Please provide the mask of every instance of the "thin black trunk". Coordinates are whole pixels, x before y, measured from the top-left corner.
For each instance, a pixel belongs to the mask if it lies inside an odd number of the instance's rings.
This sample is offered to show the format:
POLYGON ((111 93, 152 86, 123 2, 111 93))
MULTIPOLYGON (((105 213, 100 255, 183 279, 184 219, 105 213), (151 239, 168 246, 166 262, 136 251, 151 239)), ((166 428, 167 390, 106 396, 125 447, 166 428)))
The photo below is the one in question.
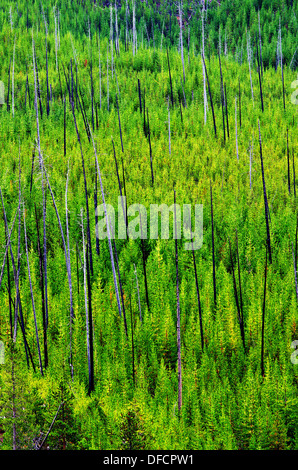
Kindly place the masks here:
POLYGON ((227 133, 229 139, 229 127, 228 110, 227 96, 226 87, 226 82, 224 85, 225 101, 225 107, 226 117, 227 129, 227 133))
POLYGON ((127 228, 127 235, 128 233, 128 218, 127 214, 128 210, 127 199, 126 187, 125 176, 125 171, 123 158, 121 159, 122 167, 122 171, 123 183, 123 187, 125 199, 126 206, 125 209, 125 217, 127 228))
POLYGON ((24 213, 24 231, 25 245, 26 251, 27 265, 29 281, 31 298, 33 311, 35 327, 36 342, 37 346, 39 362, 40 371, 42 376, 44 375, 43 372, 43 368, 42 363, 40 346, 38 330, 36 311, 35 306, 33 292, 31 277, 30 265, 29 261, 28 246, 27 239, 26 224, 25 220, 26 218, 24 213))
POLYGON ((169 77, 170 83, 171 95, 171 99, 172 107, 174 106, 174 102, 173 93, 172 85, 171 72, 169 59, 168 48, 167 49, 167 57, 168 65, 169 77))
POLYGON ((294 149, 292 150, 293 158, 293 183, 294 197, 296 197, 296 189, 295 174, 295 164, 294 149))
POLYGON ((45 38, 46 48, 46 75, 47 93, 47 115, 49 115, 50 109, 50 103, 49 105, 50 100, 49 83, 48 65, 48 50, 47 37, 45 38))
POLYGON ((144 277, 145 289, 146 301, 148 309, 149 311, 150 309, 149 299, 148 290, 147 274, 146 265, 145 252, 144 243, 143 239, 141 239, 141 245, 142 255, 143 267, 144 277))
POLYGON ((198 280, 197 274, 197 270, 195 256, 194 249, 192 249, 192 253, 194 269, 195 279, 197 295, 198 304, 199 314, 200 330, 201 338, 201 342, 202 352, 204 348, 203 323, 202 325, 202 313, 200 296, 198 280))
POLYGON ((9 306, 9 310, 10 328, 10 334, 11 340, 13 337, 13 326, 12 317, 12 307, 11 288, 10 272, 9 261, 9 256, 7 256, 7 269, 8 287, 9 306))
POLYGON ((214 305, 216 309, 217 301, 216 284, 216 280, 215 261, 215 253, 214 234, 214 229, 213 210, 213 205, 212 190, 212 186, 210 181, 210 190, 211 210, 211 216, 212 236, 212 253, 213 273, 213 281, 214 301, 214 305))
MULTIPOLYGON (((240 264, 239 251, 238 234, 236 229, 236 247, 237 261, 238 273, 239 291, 240 303, 240 307, 242 323, 242 325, 244 321, 243 312, 243 305, 242 288, 241 277, 240 264)), ((243 331, 243 338, 244 336, 244 329, 243 331)))
POLYGON ((66 157, 66 100, 65 95, 63 100, 64 102, 64 157, 66 157))
POLYGON ((143 101, 143 116, 144 120, 143 124, 144 134, 147 139, 147 134, 146 117, 146 108, 145 95, 146 91, 144 88, 143 101))
POLYGON ((263 113, 264 111, 263 99, 262 86, 261 73, 260 68, 259 53, 258 46, 258 42, 256 39, 257 56, 258 69, 259 85, 260 89, 261 107, 263 113))
POLYGON ((134 347, 134 335, 133 320, 132 305, 131 298, 131 294, 129 294, 130 304, 131 323, 131 333, 132 351, 132 371, 133 385, 135 385, 135 366, 134 347))
POLYGON ((39 104, 40 112, 41 120, 43 116, 43 111, 41 98, 40 89, 39 81, 38 68, 36 53, 35 48, 35 44, 34 46, 34 50, 35 62, 36 72, 37 90, 39 104))
POLYGON ((96 161, 95 163, 95 180, 94 199, 95 217, 96 236, 96 252, 98 256, 99 254, 99 241, 97 227, 98 222, 97 207, 98 203, 97 192, 97 179, 98 177, 96 169, 96 161))
POLYGON ((181 120, 182 126, 183 124, 183 117, 181 103, 181 99, 179 98, 180 113, 181 120))
POLYGON ((92 125, 92 129, 94 133, 94 95, 93 80, 93 76, 92 57, 92 35, 91 37, 91 42, 90 46, 91 52, 90 71, 91 89, 91 101, 92 125))
POLYGON ((11 62, 11 57, 10 60, 8 73, 8 77, 7 98, 6 102, 7 106, 7 110, 9 113, 10 109, 10 104, 9 100, 10 96, 10 78, 11 62))
POLYGON ((60 95, 61 101, 63 100, 63 96, 62 85, 61 81, 60 68, 58 64, 58 74, 59 78, 60 90, 60 95))
POLYGON ((80 109, 83 119, 86 132, 89 141, 90 143, 90 134, 89 125, 87 119, 85 108, 81 92, 79 90, 80 95, 80 99, 79 97, 78 90, 76 89, 78 101, 79 101, 80 109), (81 102, 82 100, 82 104, 81 102))
POLYGON ((59 406, 54 418, 53 419, 48 431, 45 437, 41 443, 37 450, 41 450, 45 443, 51 431, 57 417, 61 407, 64 403, 62 401, 59 406))
POLYGON ((270 239, 269 217, 269 210, 267 197, 265 181, 264 169, 263 165, 262 148, 261 138, 260 125, 259 121, 258 120, 259 132, 260 153, 261 165, 261 166, 263 185, 264 202, 265 210, 266 227, 267 233, 267 243, 269 258, 269 264, 273 263, 272 262, 271 244, 270 239))
POLYGON ((71 101, 74 102, 74 92, 73 94, 74 88, 73 72, 72 65, 72 58, 70 61, 71 78, 71 101))
POLYGON ((288 133, 288 128, 287 130, 287 164, 288 180, 288 187, 289 195, 291 194, 291 190, 290 173, 290 163, 289 150, 288 133))
POLYGON ((147 273, 146 266, 146 262, 145 249, 143 237, 142 226, 141 210, 139 213, 140 215, 140 219, 141 237, 141 245, 142 257, 143 265, 144 279, 145 287, 146 301, 148 309, 149 312, 150 310, 149 299, 148 290, 147 273))
POLYGON ((209 80, 206 66, 204 58, 204 55, 202 55, 204 66, 205 69, 207 82, 209 94, 210 102, 212 110, 213 121, 215 137, 217 136, 216 129, 216 124, 214 110, 212 98, 212 95, 209 80))
POLYGON ((148 135, 149 147, 150 157, 151 173, 152 187, 154 184, 154 179, 153 166, 152 155, 151 138, 150 125, 149 121, 148 108, 147 109, 147 117, 148 131, 148 135))
POLYGON ((88 243, 89 255, 90 268, 91 276, 93 276, 93 270, 92 249, 91 241, 90 224, 89 209, 88 198, 88 194, 86 177, 85 168, 84 158, 81 141, 77 126, 75 115, 74 105, 72 102, 72 108, 77 137, 80 147, 81 153, 82 165, 84 181, 85 195, 86 206, 87 218, 87 239, 88 243))
POLYGON ((284 75, 283 64, 281 64, 282 74, 282 81, 283 97, 283 104, 284 110, 286 110, 285 99, 285 92, 284 79, 284 75))
POLYGON ((122 152, 124 152, 123 145, 122 135, 121 124, 120 115, 119 104, 117 94, 116 95, 116 100, 118 116, 119 128, 121 143, 122 152))
POLYGON ((125 331, 127 339, 128 339, 128 332, 127 327, 126 314, 125 309, 123 292, 121 278, 119 266, 118 257, 115 240, 113 238, 113 245, 115 257, 116 264, 118 277, 120 294, 121 296, 121 302, 122 306, 124 323, 125 331))
MULTIPOLYGON (((118 182, 119 192, 120 192, 123 215, 126 227, 127 233, 128 231, 128 223, 127 216, 126 207, 124 207, 123 200, 122 186, 121 185, 119 173, 118 169, 118 165, 116 155, 115 147, 114 142, 112 137, 113 152, 116 169, 117 178, 118 182)), ((124 167, 123 170, 123 185, 125 184, 124 179, 124 167)), ((122 166, 123 164, 123 159, 122 161, 122 166)))
POLYGON ((174 213, 175 235, 175 253, 176 275, 176 288, 177 310, 177 342, 178 376, 178 406, 179 418, 181 413, 182 401, 182 381, 181 358, 181 337, 180 318, 181 314, 180 309, 179 281, 178 255, 177 231, 176 210, 176 194, 174 189, 174 213))
POLYGON ((241 108, 241 94, 240 79, 239 80, 239 124, 241 129, 242 120, 241 117, 242 117, 241 108))
POLYGON ((29 88, 28 85, 29 85, 28 78, 28 74, 27 72, 26 82, 25 97, 25 103, 24 107, 26 111, 27 100, 27 96, 29 88))
POLYGON ((236 281, 234 265, 232 254, 231 245, 230 241, 229 239, 230 258, 232 269, 233 280, 234 292, 238 316, 238 321, 240 329, 241 336, 243 344, 244 350, 245 352, 245 343, 244 334, 243 321, 241 309, 238 294, 236 281))
POLYGON ((89 383, 89 395, 94 389, 94 359, 93 336, 93 327, 92 304, 92 297, 91 282, 90 275, 88 250, 88 243, 86 245, 86 266, 87 276, 88 298, 88 310, 89 332, 89 337, 90 359, 90 363, 89 368, 90 366, 89 383))
POLYGON ((33 176, 34 168, 35 152, 35 146, 32 152, 32 160, 31 173, 30 190, 30 194, 31 194, 33 182, 33 176))
POLYGON ((264 294, 263 300, 262 317, 262 327, 261 346, 261 373, 263 377, 265 376, 264 363, 264 339, 265 319, 265 315, 266 297, 266 293, 267 273, 267 262, 268 246, 266 246, 266 260, 265 267, 264 294))
POLYGON ((37 244, 39 259, 40 286, 42 299, 42 307, 43 329, 43 333, 44 355, 44 367, 46 368, 48 366, 48 362, 47 339, 47 333, 46 314, 45 307, 44 284, 43 261, 43 255, 41 249, 40 237, 39 226, 37 211, 36 204, 35 205, 35 217, 36 221, 37 239, 37 244))
POLYGON ((95 102, 95 106, 96 122, 96 128, 98 131, 99 126, 98 113, 98 103, 95 102))
POLYGON ((63 70, 64 74, 65 80, 67 87, 69 97, 69 101, 71 101, 71 94, 70 87, 66 74, 64 64, 62 63, 63 70))
POLYGON ((78 297, 78 301, 79 303, 80 294, 80 290, 79 273, 79 254, 78 243, 76 243, 76 261, 77 277, 77 289, 78 297))
POLYGON ((140 112, 142 115, 142 103, 141 92, 140 81, 138 78, 138 90, 139 100, 140 112))
POLYGON ((220 81, 221 95, 222 114, 223 124, 223 128, 224 144, 226 141, 225 122, 224 103, 224 93, 223 80, 221 63, 220 54, 218 49, 219 64, 220 68, 220 75, 221 83, 220 81))
POLYGON ((292 244, 292 254, 293 260, 294 276, 295 282, 296 298, 298 304, 298 289, 297 272, 297 268, 295 256, 294 252, 293 243, 292 244))

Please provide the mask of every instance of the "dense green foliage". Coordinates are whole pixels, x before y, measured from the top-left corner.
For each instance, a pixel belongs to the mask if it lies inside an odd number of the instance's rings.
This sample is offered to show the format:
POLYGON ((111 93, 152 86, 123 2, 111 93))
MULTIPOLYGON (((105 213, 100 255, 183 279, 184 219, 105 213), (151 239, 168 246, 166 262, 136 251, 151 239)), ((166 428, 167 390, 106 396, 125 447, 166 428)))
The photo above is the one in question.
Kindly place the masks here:
MULTIPOLYGON (((259 32, 258 23, 258 10, 260 14, 260 22, 262 33, 263 55, 264 67, 275 66, 276 62, 276 47, 278 36, 279 21, 281 25, 283 41, 283 55, 285 63, 290 64, 297 47, 296 34, 298 23, 298 0, 268 0, 225 0, 220 2, 216 0, 206 1, 205 26, 206 55, 210 56, 221 47, 224 53, 233 55, 240 62, 245 61, 247 51, 246 46, 247 37, 245 32, 250 31, 253 43, 259 32)), ((12 7, 11 14, 12 21, 15 28, 42 28, 45 17, 49 25, 50 32, 54 32, 53 8, 55 8, 62 35, 70 33, 81 41, 84 37, 88 35, 89 27, 93 35, 99 31, 102 37, 110 38, 110 16, 109 5, 115 6, 115 1, 101 0, 96 1, 90 0, 83 1, 79 0, 45 0, 41 2, 37 0, 26 1, 21 0, 16 3, 4 2, 0 5, 0 24, 2 28, 11 22, 9 8, 12 7)), ((177 2, 170 1, 147 0, 145 1, 136 1, 136 25, 138 41, 159 49, 161 42, 168 47, 178 45, 179 29, 177 2)), ((202 37, 202 2, 195 0, 183 0, 183 34, 186 49, 194 49, 196 54, 201 51, 202 37)), ((126 23, 131 34, 133 21, 132 16, 132 1, 117 0, 119 37, 124 45, 126 38, 126 23)), ((292 65, 297 67, 298 59, 292 65)))
MULTIPOLYGON (((0 364, 0 427, 4 433, 1 449, 30 449, 41 442, 59 410, 46 444, 52 449, 298 449, 298 365, 291 363, 291 342, 298 339, 297 306, 292 250, 295 258, 297 206, 295 174, 297 107, 291 101, 291 84, 297 77, 287 65, 283 68, 285 96, 284 108, 281 67, 274 69, 279 13, 282 20, 283 52, 287 63, 293 54, 297 3, 285 2, 223 2, 208 8, 210 49, 206 48, 206 64, 218 133, 215 137, 209 94, 206 125, 204 121, 204 100, 199 21, 191 23, 189 61, 186 53, 184 84, 180 53, 168 41, 174 103, 170 108, 171 132, 171 155, 168 138, 168 98, 171 92, 166 49, 140 42, 135 56, 124 44, 125 33, 120 33, 120 55, 114 50, 114 71, 109 46, 109 12, 83 2, 55 2, 61 13, 58 73, 55 54, 55 32, 50 1, 42 4, 49 21, 47 41, 49 79, 51 98, 47 116, 47 98, 45 32, 39 2, 19 2, 12 27, 9 22, 9 3, 5 1, 0 14, 0 73, 5 86, 5 103, 0 110, 0 184, 9 230, 17 213, 11 240, 12 251, 19 278, 22 313, 18 312, 17 336, 13 339, 17 293, 10 250, 4 257, 7 237, 2 210, 0 220, 1 263, 7 258, 0 290, 0 340, 5 344, 5 364, 0 364), (72 83, 77 84, 96 145, 107 203, 117 207, 119 191, 111 137, 113 137, 122 187, 124 167, 127 204, 172 204, 174 187, 178 204, 204 204, 204 244, 195 254, 201 300, 204 346, 202 351, 198 305, 192 253, 184 249, 184 239, 178 240, 179 284, 181 314, 182 408, 178 412, 177 347, 177 307, 174 239, 143 241, 150 309, 147 305, 141 240, 116 240, 128 331, 118 312, 108 242, 102 239, 96 252, 94 192, 96 181, 94 148, 88 137, 75 91, 74 108, 84 156, 89 203, 93 266, 90 289, 93 318, 94 390, 88 390, 88 368, 84 288, 82 231, 80 215, 82 207, 86 237, 86 207, 82 160, 70 100, 72 83), (222 51, 221 60, 223 80, 226 84, 229 136, 223 134, 219 61, 216 53, 219 27, 235 28, 234 42, 229 41, 229 52, 243 41, 246 24, 257 30, 257 8, 261 6, 264 70, 262 81, 264 113, 261 109, 258 73, 255 60, 252 68, 253 100, 248 65, 245 54, 241 63, 222 51), (65 189, 69 167, 68 214, 74 317, 70 322, 70 299, 64 250, 53 201, 38 161, 37 134, 32 57, 32 34, 35 42, 42 107, 38 101, 41 146, 44 163, 66 237, 65 189), (42 177, 46 195, 46 238, 48 291, 47 368, 45 362, 42 293, 35 212, 36 207, 41 247, 43 252, 42 177), (272 263, 267 266, 264 342, 264 375, 261 369, 262 317, 265 277, 266 229, 260 155, 258 120, 260 124, 265 177, 269 205, 272 263), (238 238, 245 339, 244 351, 237 315, 231 260, 238 283, 236 229, 238 238), (149 140, 139 107, 138 78, 150 122, 154 186, 151 181, 149 140), (26 224, 29 262, 43 368, 41 375, 26 255, 24 217, 26 224), (217 301, 213 297, 212 236, 210 187, 212 183, 217 301), (18 260, 18 240, 19 168, 21 192, 20 256, 18 260), (66 100, 66 152, 64 156, 64 96, 66 100), (140 318, 134 265, 136 266, 142 314, 140 318), (119 105, 123 146, 122 153, 116 97, 119 105), (290 192, 288 186, 287 130, 289 146, 290 192), (99 43, 102 75, 100 108, 99 43), (235 96, 237 100, 237 159, 236 143, 235 96), (25 348, 20 319, 22 314, 27 349, 25 348), (92 27, 92 43, 88 36, 88 16, 92 27), (92 126, 91 89, 95 100, 92 126), (109 96, 107 92, 107 60, 109 64, 109 96), (249 151, 250 142, 253 154, 251 173, 249 151), (98 18, 102 27, 100 41, 97 29, 98 18), (239 111, 239 83, 241 92, 241 123, 239 111), (12 109, 12 84, 14 92, 14 115, 12 109), (16 45, 13 75, 14 40, 16 45)), ((160 25, 149 3, 137 6, 137 15, 160 25)), ((173 45, 180 26, 173 22, 173 45)), ((97 179, 97 197, 101 204, 101 195, 97 179)), ((118 17, 125 18, 124 5, 118 17)))

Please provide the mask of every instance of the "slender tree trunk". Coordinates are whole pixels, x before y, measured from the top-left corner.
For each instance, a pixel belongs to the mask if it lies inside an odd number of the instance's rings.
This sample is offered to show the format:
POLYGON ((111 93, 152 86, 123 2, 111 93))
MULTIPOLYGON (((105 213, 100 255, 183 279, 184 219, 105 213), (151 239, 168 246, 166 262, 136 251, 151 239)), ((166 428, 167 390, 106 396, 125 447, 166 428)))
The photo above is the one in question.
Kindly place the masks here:
POLYGON ((11 62, 11 57, 10 59, 9 69, 8 72, 8 76, 7 97, 6 101, 7 107, 7 112, 11 111, 10 110, 10 100, 9 102, 10 94, 10 78, 11 62))
POLYGON ((264 201, 265 211, 266 228, 267 232, 267 243, 269 259, 269 264, 273 263, 272 262, 271 244, 270 239, 269 217, 269 210, 267 197, 265 181, 264 168, 263 164, 262 149, 261 137, 260 124, 258 120, 259 134, 260 151, 261 167, 263 186, 264 201))
POLYGON ((150 160, 151 172, 151 176, 152 186, 154 186, 154 179, 153 166, 152 155, 151 138, 150 125, 149 121, 148 108, 147 109, 147 114, 148 132, 149 148, 150 156, 150 160))
POLYGON ((292 245, 292 249, 293 265, 294 270, 295 286, 296 294, 297 304, 298 302, 298 289, 297 272, 296 259, 293 246, 293 242, 292 245))
POLYGON ((296 185, 295 170, 295 164, 294 149, 292 150, 293 160, 293 185, 294 197, 296 197, 296 185))
POLYGON ((204 57, 202 54, 203 64, 204 62, 204 67, 206 75, 206 78, 208 87, 210 102, 212 110, 213 121, 215 137, 217 136, 216 129, 216 124, 214 110, 213 104, 211 90, 208 75, 206 66, 204 57))
POLYGON ((265 376, 264 363, 264 339, 265 319, 265 315, 266 297, 266 293, 267 273, 267 258, 268 248, 266 245, 266 256, 265 273, 264 278, 265 276, 264 283, 264 295, 263 299, 262 318, 262 324, 261 343, 261 373, 263 377, 265 376))
POLYGON ((199 313, 200 330, 201 336, 201 342, 202 352, 204 348, 204 337, 203 332, 202 313, 201 304, 199 287, 197 274, 197 270, 195 256, 193 245, 193 241, 192 243, 192 253, 194 269, 195 279, 197 296, 199 313))
POLYGON ((122 133, 121 126, 120 113, 119 108, 119 104, 117 94, 116 95, 116 101, 118 116, 119 128, 121 143, 122 152, 124 152, 123 145, 122 133))
POLYGON ((229 139, 229 127, 228 110, 227 96, 226 87, 226 82, 224 85, 225 101, 225 107, 226 117, 227 129, 227 133, 229 139))
POLYGON ((107 228, 107 232, 109 248, 111 262, 115 289, 117 301, 118 311, 121 318, 121 306, 120 302, 118 286, 116 274, 114 262, 113 249, 112 251, 111 237, 110 224, 106 206, 103 185, 100 171, 98 161, 96 149, 92 133, 91 134, 91 138, 92 140, 95 157, 97 169, 98 177, 100 184, 101 191, 104 208, 106 222, 107 228))
POLYGON ((131 322, 131 334, 132 352, 132 371, 133 381, 133 385, 135 385, 135 364, 134 345, 134 336, 133 317, 132 308, 131 297, 131 293, 129 296, 130 300, 130 304, 131 322))
POLYGON ((118 276, 119 287, 121 298, 122 308, 124 323, 125 331, 127 339, 128 339, 128 332, 127 327, 126 314, 125 309, 123 292, 121 278, 118 260, 118 258, 115 240, 113 240, 113 244, 115 257, 116 264, 118 276))
POLYGON ((184 55, 183 38, 182 19, 183 9, 183 5, 182 0, 180 0, 178 6, 179 21, 180 31, 180 49, 181 59, 183 70, 183 74, 184 84, 185 82, 185 74, 184 55))
POLYGON ((211 181, 210 184, 210 190, 211 210, 211 217, 212 237, 212 252, 213 272, 213 281, 214 301, 214 305, 216 309, 217 301, 216 282, 216 278, 215 259, 215 252, 214 233, 214 229, 213 210, 213 205, 212 188, 211 181))
POLYGON ((177 231, 176 208, 176 194, 174 189, 174 213, 175 235, 175 251, 176 273, 176 287, 177 309, 177 343, 178 365, 178 408, 179 416, 180 418, 182 403, 182 381, 181 358, 181 338, 180 315, 181 317, 180 308, 179 284, 178 254, 177 231))
POLYGON ((142 116, 142 105, 141 92, 140 81, 138 78, 138 90, 139 100, 140 112, 142 116))
POLYGON ((44 367, 47 368, 48 364, 48 360, 47 337, 47 328, 46 319, 45 306, 44 283, 43 260, 43 255, 41 251, 40 235, 39 228, 38 217, 37 213, 36 204, 35 205, 35 216, 36 222, 37 240, 37 244, 39 259, 40 286, 42 299, 42 307, 43 329, 43 334, 44 356, 44 367))
MULTIPOLYGON (((81 152, 82 165, 84 181, 85 193, 86 208, 87 216, 87 239, 88 243, 89 257, 91 276, 93 276, 93 270, 92 249, 91 243, 90 222, 89 211, 88 196, 87 183, 86 178, 85 167, 84 158, 81 141, 77 126, 74 107, 74 105, 72 102, 72 108, 74 120, 77 136, 78 141, 80 146, 81 152)), ((89 131, 90 133, 90 128, 89 131)))
POLYGON ((238 144, 238 139, 237 122, 237 96, 235 96, 235 128, 236 144, 236 150, 237 160, 239 161, 238 144))
POLYGON ((226 141, 225 122, 225 112, 224 114, 225 103, 223 81, 222 71, 221 64, 220 55, 218 52, 220 70, 221 82, 221 96, 222 114, 223 124, 223 128, 224 144, 226 141))
POLYGON ((39 362, 40 371, 42 376, 43 376, 43 370, 40 347, 38 330, 37 319, 36 315, 34 299, 32 286, 31 277, 30 265, 29 260, 28 249, 27 238, 26 225, 25 218, 26 220, 25 211, 25 207, 23 212, 24 216, 24 227, 25 245, 26 251, 27 265, 29 281, 30 289, 32 304, 34 318, 35 328, 36 340, 38 352, 39 362))
POLYGON ((142 323, 142 314, 140 298, 139 287, 138 281, 137 272, 135 264, 134 265, 134 269, 136 281, 137 292, 138 296, 139 313, 140 320, 142 323))
POLYGON ((171 98, 172 108, 174 105, 174 101, 173 94, 172 83, 171 72, 169 58, 168 47, 167 50, 167 56, 168 66, 169 76, 170 84, 171 94, 171 98))
POLYGON ((14 39, 13 56, 13 62, 12 79, 12 114, 14 118, 15 110, 15 104, 14 87, 14 79, 15 61, 15 39, 14 39))
POLYGON ((290 171, 290 163, 289 150, 288 133, 288 127, 287 129, 287 165, 288 181, 288 191, 290 196, 291 194, 291 188, 290 171))
POLYGON ((259 34, 259 41, 260 57, 261 75, 263 78, 263 69, 262 52, 262 46, 261 35, 260 18, 260 9, 258 12, 258 18, 259 34))

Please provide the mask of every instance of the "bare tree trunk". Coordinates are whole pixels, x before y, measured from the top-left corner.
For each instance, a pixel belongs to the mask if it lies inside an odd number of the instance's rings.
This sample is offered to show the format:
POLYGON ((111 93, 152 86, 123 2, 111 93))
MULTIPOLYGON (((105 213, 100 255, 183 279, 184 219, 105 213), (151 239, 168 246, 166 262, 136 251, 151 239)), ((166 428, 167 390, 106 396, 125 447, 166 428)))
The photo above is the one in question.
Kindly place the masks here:
POLYGON ((261 373, 264 378, 265 373, 264 366, 264 340, 265 320, 265 315, 266 297, 266 293, 267 273, 267 260, 268 246, 266 246, 266 261, 265 265, 264 294, 263 300, 262 317, 262 324, 261 343, 261 373))
POLYGON ((133 0, 133 5, 132 9, 133 13, 133 47, 132 45, 133 57, 136 53, 136 26, 135 9, 135 0, 133 0))
POLYGON ((28 252, 27 235, 25 218, 26 220, 25 211, 25 206, 23 211, 24 219, 24 229, 25 243, 26 251, 27 265, 29 281, 31 297, 33 311, 35 327, 36 338, 38 353, 40 370, 42 377, 43 375, 43 371, 41 355, 39 339, 38 330, 37 319, 36 315, 34 299, 32 286, 31 277, 29 258, 28 252))
POLYGON ((12 79, 12 114, 14 118, 15 108, 14 85, 14 78, 15 60, 15 39, 14 39, 13 56, 13 62, 12 79))
POLYGON ((169 148, 169 154, 171 157, 171 138, 170 121, 170 112, 169 101, 169 97, 168 99, 168 132, 169 148))
POLYGON ((258 18, 259 34, 259 42, 260 56, 260 60, 261 74, 263 77, 263 69, 262 52, 262 46, 261 35, 260 18, 260 11, 258 11, 258 18))
POLYGON ((267 196, 265 181, 264 168, 263 164, 262 149, 260 126, 259 120, 258 119, 259 134, 260 154, 261 163, 261 167, 263 186, 263 193, 264 197, 265 215, 266 224, 267 236, 267 244, 269 256, 269 262, 271 265, 272 261, 271 244, 270 239, 269 218, 269 210, 267 196))
POLYGON ((176 194, 174 189, 174 213, 175 235, 175 250, 176 272, 176 286, 177 308, 177 332, 178 366, 178 404, 179 418, 181 413, 182 401, 182 381, 181 358, 181 342, 180 319, 180 306, 179 285, 179 281, 178 258, 178 253, 177 232, 176 209, 176 194))
POLYGON ((213 282, 214 300, 214 304, 215 308, 217 304, 217 299, 216 280, 215 260, 215 252, 214 233, 214 229, 213 210, 213 204, 212 189, 211 180, 210 182, 210 191, 211 211, 211 216, 212 236, 212 253, 213 273, 213 282))
POLYGON ((85 311, 86 317, 86 324, 87 346, 88 367, 89 383, 89 388, 88 393, 90 394, 93 389, 94 391, 94 376, 93 359, 92 361, 93 354, 92 331, 90 328, 90 316, 91 312, 89 310, 90 304, 88 308, 87 289, 87 272, 86 263, 85 242, 84 229, 83 214, 83 210, 81 210, 81 220, 83 253, 83 262, 84 284, 85 311))
POLYGON ((142 323, 142 313, 141 308, 140 297, 138 281, 137 272, 135 264, 134 265, 134 270, 136 279, 136 283, 138 298, 139 312, 140 320, 142 323))
POLYGON ((91 134, 91 135, 95 157, 97 169, 98 177, 100 183, 102 198, 103 203, 107 228, 107 232, 109 247, 111 263, 112 267, 113 277, 116 295, 117 301, 118 311, 121 318, 121 305, 119 295, 118 285, 117 280, 115 268, 114 259, 111 241, 111 235, 109 218, 107 213, 107 209, 105 201, 105 197, 104 192, 102 180, 100 171, 98 161, 96 149, 92 133, 91 134))
POLYGON ((184 56, 183 37, 182 20, 183 8, 183 4, 182 0, 180 0, 178 6, 179 21, 180 31, 180 48, 181 58, 183 70, 183 74, 184 84, 185 82, 185 73, 184 56))
POLYGON ((239 161, 238 144, 238 140, 237 123, 237 96, 235 96, 235 128, 236 144, 236 150, 237 160, 239 161))
POLYGON ((98 39, 99 45, 99 105, 101 110, 102 93, 102 87, 101 78, 102 80, 101 73, 101 68, 100 51, 100 34, 98 39))
POLYGON ((254 98, 253 87, 251 70, 252 64, 252 54, 250 40, 250 34, 248 31, 247 36, 247 57, 249 68, 250 79, 251 89, 251 93, 253 105, 254 105, 254 98))

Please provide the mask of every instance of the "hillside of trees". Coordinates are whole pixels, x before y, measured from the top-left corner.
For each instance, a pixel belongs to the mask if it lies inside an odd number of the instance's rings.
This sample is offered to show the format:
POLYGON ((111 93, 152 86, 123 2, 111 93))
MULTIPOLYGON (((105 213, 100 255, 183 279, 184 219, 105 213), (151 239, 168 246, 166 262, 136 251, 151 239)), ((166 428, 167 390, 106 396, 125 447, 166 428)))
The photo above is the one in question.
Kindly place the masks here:
POLYGON ((3 84, 0 109, 0 450, 151 450, 296 450, 298 446, 298 313, 297 114, 297 1, 162 1, 23 1, 4 1, 0 5, 0 79, 3 84), (174 205, 203 205, 203 240, 201 248, 186 250, 187 231, 176 239, 177 221, 174 205), (144 206, 149 215, 150 204, 171 206, 168 237, 150 237, 150 219, 145 220, 147 236, 143 236, 140 206, 133 215, 129 209, 133 204, 144 206), (128 230, 127 238, 98 237, 98 223, 106 219, 107 204, 115 209, 117 234, 121 219, 128 230), (126 197, 126 205, 119 204, 119 196, 126 197))

